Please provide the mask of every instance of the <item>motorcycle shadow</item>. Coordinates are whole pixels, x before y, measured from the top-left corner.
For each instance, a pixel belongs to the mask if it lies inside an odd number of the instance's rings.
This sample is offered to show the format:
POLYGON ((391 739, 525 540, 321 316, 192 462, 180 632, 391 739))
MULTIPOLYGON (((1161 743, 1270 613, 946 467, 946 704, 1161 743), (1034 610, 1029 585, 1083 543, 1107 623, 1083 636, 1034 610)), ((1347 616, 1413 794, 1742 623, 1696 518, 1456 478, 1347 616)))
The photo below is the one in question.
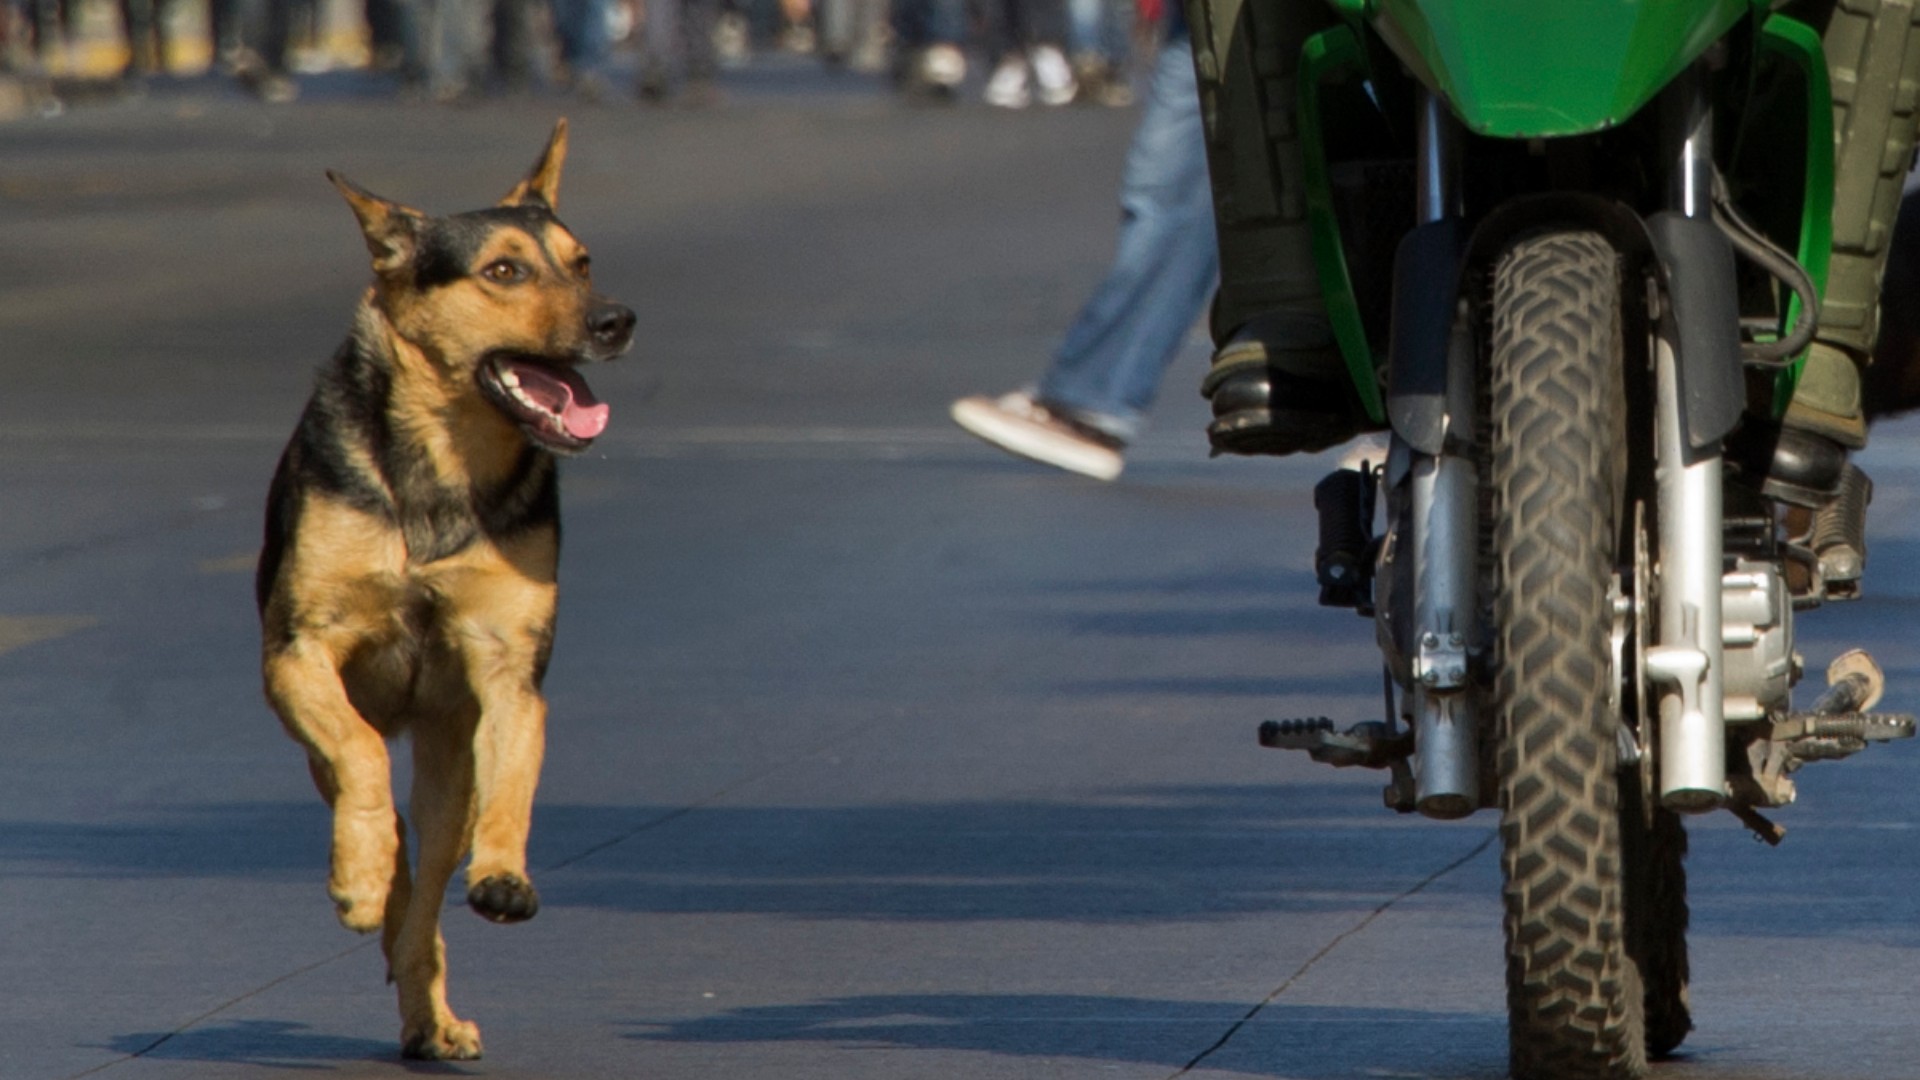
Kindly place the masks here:
MULTIPOLYGON (((1506 1075, 1505 1017, 1390 1008, 1269 1005, 1250 1018, 1248 1003, 1083 995, 858 995, 801 1004, 743 1008, 670 1022, 646 1023, 628 1038, 651 1043, 728 1044, 820 1042, 847 1049, 892 1049, 1155 1066, 1194 1076, 1239 1076, 1297 1080, 1392 1077, 1410 1080, 1498 1080, 1506 1075)), ((954 1061, 955 1074, 966 1074, 964 1060, 954 1061)))

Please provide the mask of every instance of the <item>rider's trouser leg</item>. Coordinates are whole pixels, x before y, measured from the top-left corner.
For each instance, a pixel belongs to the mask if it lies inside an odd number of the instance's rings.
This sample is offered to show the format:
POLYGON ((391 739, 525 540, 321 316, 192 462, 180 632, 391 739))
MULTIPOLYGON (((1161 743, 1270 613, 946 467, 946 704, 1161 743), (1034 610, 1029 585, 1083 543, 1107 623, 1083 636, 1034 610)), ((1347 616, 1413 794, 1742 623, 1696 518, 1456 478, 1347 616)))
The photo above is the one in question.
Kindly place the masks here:
POLYGON ((1824 24, 1823 37, 1836 113, 1836 185, 1833 218, 1833 251, 1818 330, 1786 418, 1787 428, 1825 437, 1847 449, 1865 445, 1866 428, 1860 395, 1860 369, 1871 355, 1877 334, 1880 287, 1906 176, 1913 162, 1916 132, 1920 125, 1920 7, 1915 0, 1835 0, 1824 24))
POLYGON ((1296 115, 1299 58, 1306 38, 1334 21, 1330 8, 1303 0, 1185 0, 1193 38, 1221 264, 1221 281, 1210 324, 1217 350, 1202 392, 1212 401, 1215 417, 1208 434, 1217 452, 1285 453, 1316 450, 1346 440, 1357 428, 1354 394, 1327 324, 1307 223, 1296 115))
POLYGON ((1765 490, 1803 508, 1792 511, 1796 532, 1804 526, 1829 600, 1856 596, 1866 560, 1865 515, 1872 488, 1864 473, 1847 461, 1848 452, 1865 446, 1867 410, 1863 407, 1861 370, 1873 355, 1879 328, 1879 302, 1904 181, 1912 165, 1920 108, 1920 9, 1915 0, 1802 0, 1787 12, 1820 26, 1833 96, 1836 136, 1832 256, 1817 331, 1778 436, 1765 490))

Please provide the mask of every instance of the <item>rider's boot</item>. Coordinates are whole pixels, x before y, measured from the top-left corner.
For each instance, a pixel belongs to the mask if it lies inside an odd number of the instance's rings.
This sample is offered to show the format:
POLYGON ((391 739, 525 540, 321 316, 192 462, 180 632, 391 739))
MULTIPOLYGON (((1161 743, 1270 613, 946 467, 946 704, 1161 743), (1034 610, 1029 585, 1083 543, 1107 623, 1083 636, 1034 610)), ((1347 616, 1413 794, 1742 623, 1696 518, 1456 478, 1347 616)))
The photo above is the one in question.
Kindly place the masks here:
POLYGON ((1298 59, 1306 39, 1334 18, 1318 5, 1292 2, 1269 4, 1232 0, 1186 0, 1201 96, 1221 265, 1221 284, 1212 310, 1211 329, 1217 349, 1201 390, 1214 407, 1208 434, 1215 453, 1282 454, 1320 450, 1347 440, 1361 429, 1364 417, 1327 323, 1312 252, 1302 179, 1304 168, 1295 119, 1298 59))
POLYGON ((1320 451, 1347 441, 1362 429, 1364 416, 1322 313, 1281 309, 1251 319, 1220 343, 1200 391, 1212 404, 1214 418, 1207 430, 1214 453, 1275 455, 1320 451))
POLYGON ((1769 496, 1794 505, 1818 509, 1838 495, 1851 452, 1866 446, 1866 423, 1861 396, 1860 365, 1849 352, 1830 341, 1816 341, 1808 351, 1792 400, 1766 450, 1771 459, 1764 467, 1764 490, 1769 496))

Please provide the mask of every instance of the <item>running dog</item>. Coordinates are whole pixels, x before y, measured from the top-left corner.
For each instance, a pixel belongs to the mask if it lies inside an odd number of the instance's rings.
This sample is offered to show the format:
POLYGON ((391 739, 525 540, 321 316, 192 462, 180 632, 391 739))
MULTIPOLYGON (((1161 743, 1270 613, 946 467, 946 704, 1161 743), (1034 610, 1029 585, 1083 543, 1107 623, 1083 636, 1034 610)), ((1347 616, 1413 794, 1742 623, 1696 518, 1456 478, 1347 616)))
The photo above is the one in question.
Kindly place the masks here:
POLYGON ((448 1008, 439 913, 447 883, 469 854, 467 902, 481 917, 506 924, 531 918, 539 905, 524 862, 531 807, 543 753, 546 706, 540 690, 553 639, 559 530, 556 456, 578 453, 604 430, 609 415, 579 374, 580 365, 613 359, 631 346, 635 314, 593 291, 586 249, 554 215, 568 132, 562 119, 532 172, 493 208, 436 218, 385 200, 330 172, 360 224, 375 271, 348 338, 322 372, 272 481, 255 590, 261 614, 265 694, 290 735, 306 749, 313 780, 333 812, 329 893, 345 927, 381 932, 391 981, 397 983, 404 1055, 424 1059, 475 1059, 483 1052, 478 1029, 448 1008), (406 827, 395 810, 386 741, 405 733, 413 737, 412 817, 419 857, 410 871, 406 827))

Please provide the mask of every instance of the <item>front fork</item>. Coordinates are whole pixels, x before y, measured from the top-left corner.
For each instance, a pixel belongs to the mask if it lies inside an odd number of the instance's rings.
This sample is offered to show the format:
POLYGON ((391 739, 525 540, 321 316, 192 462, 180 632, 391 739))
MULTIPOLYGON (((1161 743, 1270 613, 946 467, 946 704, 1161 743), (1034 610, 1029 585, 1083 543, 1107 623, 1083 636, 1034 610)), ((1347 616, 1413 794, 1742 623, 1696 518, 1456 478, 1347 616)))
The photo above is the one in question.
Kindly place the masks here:
MULTIPOLYGON (((1445 446, 1436 454, 1408 452, 1411 507, 1413 616, 1408 713, 1413 722, 1415 806, 1427 816, 1449 818, 1469 814, 1481 804, 1478 704, 1468 652, 1485 641, 1476 589, 1482 576, 1478 456, 1485 452, 1474 426, 1479 362, 1467 319, 1455 323, 1447 360, 1445 446)), ((1659 796, 1669 808, 1696 813, 1722 805, 1726 790, 1723 632, 1723 529, 1722 462, 1718 441, 1694 448, 1687 435, 1683 377, 1672 334, 1662 332, 1655 344, 1655 481, 1658 512, 1658 636, 1646 653, 1644 674, 1657 688, 1659 796)), ((1712 117, 1702 83, 1688 79, 1672 103, 1677 164, 1673 208, 1688 218, 1709 218, 1712 204, 1712 117)), ((1419 124, 1418 217, 1423 225, 1459 215, 1458 131, 1439 99, 1423 94, 1419 124)))
MULTIPOLYGON (((1662 331, 1655 340, 1655 477, 1658 512, 1658 641, 1647 650, 1645 675, 1657 688, 1659 793, 1666 807, 1685 812, 1706 811, 1722 805, 1726 793, 1723 606, 1723 466, 1719 440, 1696 448, 1687 432, 1682 363, 1673 346, 1676 334, 1662 331)), ((1697 68, 1683 76, 1667 101, 1668 145, 1676 149, 1677 159, 1670 201, 1675 212, 1690 220, 1711 220, 1713 192, 1712 115, 1702 71, 1697 68)))
MULTIPOLYGON (((1468 651, 1482 641, 1478 597, 1480 532, 1476 418, 1477 351, 1468 320, 1456 317, 1447 355, 1445 438, 1439 454, 1412 452, 1409 477, 1413 528, 1413 625, 1409 711, 1414 727, 1415 806, 1423 815, 1439 818, 1461 818, 1481 806, 1477 716, 1481 695, 1474 691, 1468 651)), ((1461 216, 1459 165, 1460 132, 1440 98, 1423 92, 1420 104, 1417 215, 1422 226, 1461 216)))
POLYGON ((1664 334, 1656 343, 1656 477, 1658 512, 1658 642, 1646 651, 1646 675, 1657 687, 1659 794, 1670 809, 1689 812, 1708 811, 1722 804, 1726 790, 1723 637, 1722 629, 1723 563, 1722 460, 1717 445, 1708 451, 1690 450, 1682 428, 1677 358, 1664 334))
POLYGON ((1457 818, 1471 813, 1481 805, 1478 739, 1480 695, 1470 673, 1469 644, 1477 648, 1483 640, 1478 599, 1480 532, 1479 476, 1474 453, 1476 347, 1465 319, 1458 320, 1449 352, 1448 392, 1449 414, 1448 448, 1438 455, 1413 454, 1409 487, 1416 541, 1413 547, 1414 613, 1410 707, 1414 728, 1415 805, 1420 812, 1434 818, 1457 818))

